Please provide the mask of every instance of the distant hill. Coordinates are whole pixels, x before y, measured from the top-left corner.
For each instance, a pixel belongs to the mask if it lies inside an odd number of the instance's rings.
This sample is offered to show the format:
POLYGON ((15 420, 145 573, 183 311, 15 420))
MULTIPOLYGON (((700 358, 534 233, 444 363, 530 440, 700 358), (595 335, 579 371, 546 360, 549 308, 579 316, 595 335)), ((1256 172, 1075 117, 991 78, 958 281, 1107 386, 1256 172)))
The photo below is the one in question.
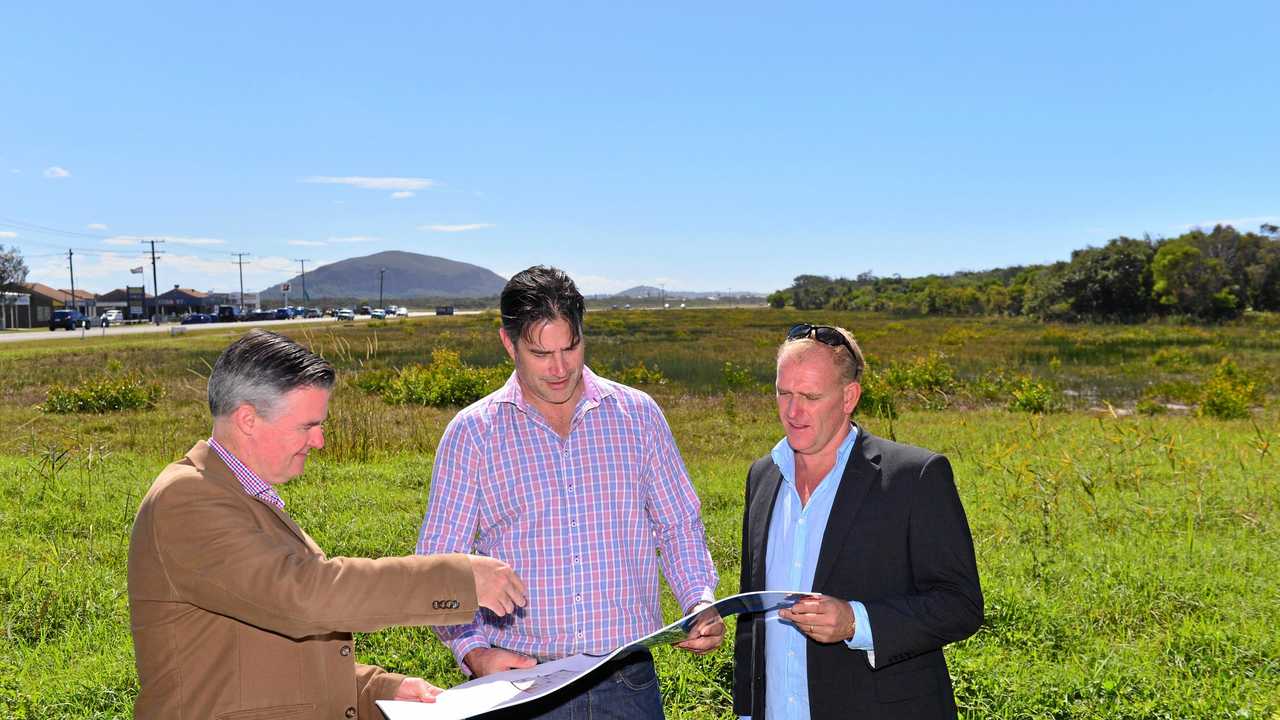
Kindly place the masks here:
MULTIPOLYGON (((664 295, 668 298, 703 299, 715 297, 764 297, 762 293, 743 291, 696 291, 666 290, 664 295)), ((664 289, 658 287, 643 285, 638 285, 614 294, 612 297, 637 299, 650 298, 661 298, 664 294, 664 289)))
MULTIPOLYGON (((309 298, 365 298, 376 300, 379 293, 379 270, 384 267, 382 295, 386 299, 429 298, 473 298, 499 295, 507 280, 486 268, 444 258, 403 251, 386 251, 362 257, 351 258, 319 267, 306 273, 306 291, 309 298)), ((301 276, 295 276, 287 281, 291 286, 289 297, 301 301, 303 285, 301 276)), ((282 297, 282 283, 261 290, 263 299, 275 300, 282 297)))

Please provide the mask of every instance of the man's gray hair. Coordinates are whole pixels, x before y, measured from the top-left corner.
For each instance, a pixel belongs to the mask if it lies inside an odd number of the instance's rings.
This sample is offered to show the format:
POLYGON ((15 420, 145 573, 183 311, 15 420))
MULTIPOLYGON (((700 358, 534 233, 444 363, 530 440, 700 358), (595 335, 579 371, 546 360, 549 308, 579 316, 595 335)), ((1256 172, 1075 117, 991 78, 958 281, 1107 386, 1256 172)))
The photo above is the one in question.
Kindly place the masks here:
POLYGON ((313 387, 329 390, 335 385, 336 371, 329 362, 286 337, 255 328, 225 349, 217 359, 208 380, 208 401, 213 418, 226 417, 243 404, 250 404, 261 416, 270 417, 275 415, 281 398, 290 391, 304 387, 313 387))
POLYGON ((807 353, 812 352, 824 353, 832 360, 842 383, 861 383, 866 369, 866 362, 860 347, 851 332, 841 327, 834 327, 845 339, 848 344, 847 349, 844 345, 834 346, 820 342, 812 337, 785 340, 779 345, 775 359, 780 362, 785 354, 789 352, 807 353))

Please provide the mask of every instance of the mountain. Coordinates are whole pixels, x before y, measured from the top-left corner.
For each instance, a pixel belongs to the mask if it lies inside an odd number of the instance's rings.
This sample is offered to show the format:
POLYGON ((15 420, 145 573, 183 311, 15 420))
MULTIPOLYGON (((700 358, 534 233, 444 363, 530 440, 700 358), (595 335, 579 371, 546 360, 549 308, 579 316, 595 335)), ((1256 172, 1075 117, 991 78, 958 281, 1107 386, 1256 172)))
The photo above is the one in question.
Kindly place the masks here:
MULTIPOLYGON (((719 297, 764 297, 762 293, 747 291, 699 291, 665 290, 665 297, 669 299, 703 299, 719 297)), ((659 298, 664 297, 664 289, 652 286, 638 285, 614 294, 613 297, 634 299, 659 298)))
MULTIPOLYGON (((361 298, 375 300, 379 297, 379 270, 386 269, 382 276, 382 295, 385 299, 486 297, 499 295, 507 280, 486 268, 444 258, 403 251, 386 251, 371 255, 341 260, 306 272, 305 287, 309 298, 361 298)), ((302 302, 303 282, 301 276, 295 276, 287 281, 291 286, 288 297, 302 302)), ((262 298, 274 300, 282 298, 282 284, 276 284, 262 291, 262 298)))

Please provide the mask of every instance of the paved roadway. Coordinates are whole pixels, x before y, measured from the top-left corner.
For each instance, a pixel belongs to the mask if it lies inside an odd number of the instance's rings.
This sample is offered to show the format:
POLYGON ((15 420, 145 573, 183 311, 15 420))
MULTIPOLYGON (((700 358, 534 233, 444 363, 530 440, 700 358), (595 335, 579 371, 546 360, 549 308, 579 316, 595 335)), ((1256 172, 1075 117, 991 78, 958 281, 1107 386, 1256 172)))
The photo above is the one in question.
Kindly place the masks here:
MULTIPOLYGON (((304 325, 333 325, 339 322, 332 317, 309 319, 274 320, 250 322, 181 325, 176 323, 157 325, 148 324, 116 325, 106 328, 94 325, 85 330, 68 331, 60 329, 52 331, 42 330, 0 331, 0 343, 48 340, 74 340, 89 338, 143 334, 213 331, 234 328, 248 329, 253 327, 274 328, 287 328, 304 325)), ((409 317, 435 317, 434 312, 411 312, 409 317)), ((455 314, 476 314, 480 310, 456 310, 455 314)), ((370 320, 369 316, 356 315, 356 321, 363 322, 370 320)), ((386 322, 393 323, 399 319, 391 319, 386 322)))

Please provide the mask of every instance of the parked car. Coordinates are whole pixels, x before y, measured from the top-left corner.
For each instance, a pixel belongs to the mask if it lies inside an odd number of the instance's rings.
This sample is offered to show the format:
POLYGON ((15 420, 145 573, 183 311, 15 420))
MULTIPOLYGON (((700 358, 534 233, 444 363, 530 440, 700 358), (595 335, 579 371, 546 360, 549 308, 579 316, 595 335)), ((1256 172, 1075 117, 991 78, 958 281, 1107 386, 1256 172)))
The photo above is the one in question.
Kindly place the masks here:
POLYGON ((217 319, 213 315, 206 313, 190 313, 182 318, 181 325, 202 324, 213 323, 217 319))
POLYGON ((436 306, 435 311, 436 315, 454 315, 454 307, 447 305, 445 306, 436 306))
POLYGON ((287 307, 283 307, 275 310, 274 319, 291 319, 293 316, 292 309, 287 307))
POLYGON ((355 317, 354 311, 350 308, 339 308, 335 314, 335 318, 340 321, 345 320, 350 321, 354 321, 355 317))
POLYGON ((60 327, 69 331, 78 327, 88 327, 89 321, 85 315, 76 310, 66 309, 54 311, 49 321, 50 332, 60 327))
POLYGON ((306 309, 303 314, 303 317, 308 318, 318 318, 323 317, 319 308, 312 307, 306 309))
POLYGON ((261 309, 253 312, 249 315, 248 320, 253 321, 274 320, 276 317, 276 311, 269 309, 261 309))
POLYGON ((386 319, 386 310, 381 308, 373 308, 370 313, 371 319, 386 319))
POLYGON ((123 313, 117 309, 111 309, 106 311, 100 316, 99 320, 102 327, 108 327, 113 324, 124 323, 124 318, 123 313))
POLYGON ((368 305, 363 305, 358 308, 356 312, 361 315, 371 315, 372 308, 368 305))
POLYGON ((408 317, 409 313, 408 308, 404 306, 399 306, 396 308, 395 315, 398 317, 408 317))
POLYGON ((220 305, 217 309, 215 320, 217 322, 236 322, 247 318, 240 312, 239 307, 232 305, 220 305))

